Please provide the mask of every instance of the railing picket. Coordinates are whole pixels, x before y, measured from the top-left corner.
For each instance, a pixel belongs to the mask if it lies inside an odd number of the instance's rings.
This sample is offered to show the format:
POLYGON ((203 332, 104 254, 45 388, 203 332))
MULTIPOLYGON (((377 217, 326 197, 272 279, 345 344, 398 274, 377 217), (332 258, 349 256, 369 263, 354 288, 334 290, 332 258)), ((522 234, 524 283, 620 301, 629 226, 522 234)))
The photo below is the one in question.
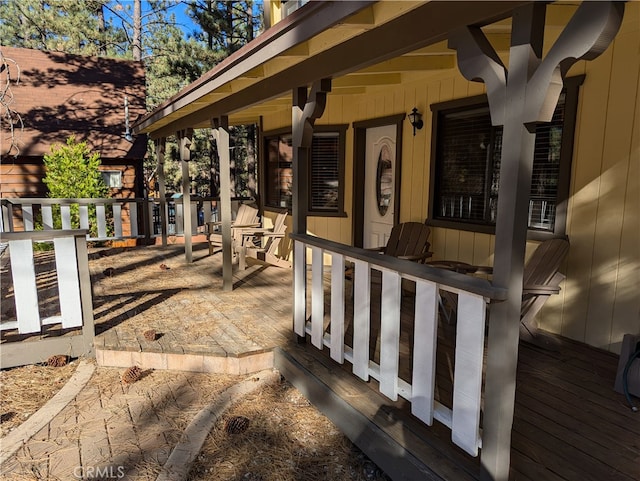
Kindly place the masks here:
POLYGON ((345 283, 345 261, 344 256, 332 252, 331 289, 331 306, 330 329, 331 340, 330 351, 331 358, 341 364, 344 363, 344 334, 345 328, 344 324, 345 318, 345 293, 344 289, 345 283))
POLYGON ((78 273, 78 268, 75 237, 71 236, 54 238, 55 254, 60 306, 62 321, 62 327, 67 328, 78 327, 82 325, 82 311, 78 273))
POLYGON ((89 212, 88 205, 80 205, 79 208, 80 228, 83 229, 89 230, 89 212))
POLYGON ((413 357, 411 409, 414 415, 430 426, 433 422, 435 389, 438 308, 437 299, 437 287, 436 283, 416 280, 415 315, 413 357))
POLYGON ((0 221, 0 232, 12 232, 13 230, 12 219, 13 215, 12 208, 12 204, 3 200, 0 206, 1 210, 0 221))
POLYGON ((398 385, 397 385, 399 365, 400 327, 401 292, 401 278, 399 273, 387 270, 383 270, 382 276, 381 318, 380 355, 380 392, 392 400, 397 400, 398 394, 398 385))
POLYGON ((96 203, 96 212, 98 231, 98 238, 107 238, 106 219, 106 212, 104 203, 96 203))
POLYGON ((51 205, 42 205, 41 207, 43 227, 44 230, 50 230, 54 228, 53 221, 53 213, 51 205))
POLYGON ((19 240, 9 241, 10 257, 14 290, 14 297, 18 327, 18 333, 23 334, 32 333, 40 331, 40 317, 38 305, 38 298, 32 242, 29 238, 24 240, 19 240))
POLYGON ((113 212, 114 237, 118 238, 122 238, 123 233, 122 224, 122 208, 120 204, 113 204, 112 206, 113 212))
POLYGON ((72 229, 71 222, 71 212, 70 205, 61 205, 60 207, 61 213, 62 230, 68 230, 72 229))
POLYGON ((25 204, 22 206, 23 216, 23 223, 25 231, 33 231, 34 229, 33 204, 25 204))
POLYGON ((306 312, 306 245, 301 242, 294 242, 294 263, 293 267, 294 295, 294 330, 297 335, 303 337, 305 336, 306 312))
POLYGON ((314 346, 322 351, 323 347, 324 315, 324 297, 323 274, 323 249, 316 247, 312 247, 312 280, 311 303, 311 323, 312 327, 311 332, 311 341, 314 346))
POLYGON ((486 304, 483 297, 461 291, 458 296, 454 383, 453 400, 452 441, 473 456, 477 456, 479 444, 479 427, 481 400, 484 337, 486 311, 486 304))
POLYGON ((370 326, 370 280, 371 276, 369 264, 365 261, 355 260, 354 289, 354 325, 353 348, 353 373, 365 381, 369 380, 369 360, 370 326))

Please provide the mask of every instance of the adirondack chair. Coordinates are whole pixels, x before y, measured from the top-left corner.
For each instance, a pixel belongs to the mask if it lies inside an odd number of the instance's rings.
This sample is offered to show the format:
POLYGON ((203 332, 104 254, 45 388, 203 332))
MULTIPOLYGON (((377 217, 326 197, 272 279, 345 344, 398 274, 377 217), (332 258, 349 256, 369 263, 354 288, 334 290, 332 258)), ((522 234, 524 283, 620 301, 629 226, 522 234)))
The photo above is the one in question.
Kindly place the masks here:
POLYGON ((242 239, 238 247, 240 254, 240 269, 245 269, 246 256, 278 267, 291 268, 291 263, 288 259, 284 258, 278 250, 285 235, 287 213, 277 214, 273 228, 260 228, 256 229, 246 228, 240 230, 242 239))
POLYGON ((558 271, 569 250, 569 241, 565 239, 550 239, 540 244, 525 266, 523 277, 523 299, 521 311, 521 324, 520 331, 522 339, 534 342, 541 340, 541 336, 536 322, 535 317, 549 297, 560 292, 559 284, 565 279, 564 275, 558 271))
MULTIPOLYGON (((430 245, 428 241, 430 233, 430 228, 425 224, 418 222, 407 222, 398 224, 393 227, 386 245, 368 249, 401 259, 423 263, 434 254, 429 251, 430 245)), ((349 280, 353 280, 353 266, 350 262, 345 271, 345 277, 349 280)), ((403 291, 411 291, 412 289, 403 280, 403 291)), ((379 273, 377 271, 374 275, 374 282, 378 282, 379 273)), ((351 285, 351 295, 353 295, 353 285, 351 285)))
POLYGON ((427 258, 431 257, 433 253, 429 251, 430 244, 428 240, 430 233, 430 228, 425 224, 418 222, 406 222, 395 225, 392 230, 386 245, 372 249, 379 251, 385 255, 418 262, 424 262, 427 258))
MULTIPOLYGON (((231 223, 232 237, 234 245, 234 255, 235 253, 235 245, 240 245, 242 238, 241 229, 260 226, 258 219, 258 209, 257 209, 246 204, 240 204, 235 220, 231 223)), ((222 223, 218 222, 209 222, 208 227, 209 255, 213 254, 216 248, 222 249, 222 234, 214 229, 222 223)))
MULTIPOLYGON (((560 292, 559 284, 564 280, 565 276, 558 271, 569 250, 569 241, 565 239, 551 239, 540 243, 524 267, 523 278, 523 292, 520 322, 520 339, 551 348, 553 343, 552 339, 545 336, 538 328, 535 317, 549 297, 560 292)), ((437 267, 445 268, 467 274, 492 274, 492 268, 487 266, 477 266, 455 261, 436 261, 428 264, 437 267)), ((455 317, 455 308, 456 302, 455 295, 447 291, 442 291, 441 313, 450 324, 455 317)))

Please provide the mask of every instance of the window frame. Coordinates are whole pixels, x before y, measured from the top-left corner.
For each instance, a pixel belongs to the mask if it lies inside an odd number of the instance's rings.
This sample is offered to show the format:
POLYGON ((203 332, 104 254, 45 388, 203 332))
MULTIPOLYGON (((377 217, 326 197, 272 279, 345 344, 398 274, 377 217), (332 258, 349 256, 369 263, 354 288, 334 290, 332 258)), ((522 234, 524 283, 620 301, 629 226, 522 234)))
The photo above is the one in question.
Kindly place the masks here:
POLYGON ((100 171, 104 183, 105 183, 109 189, 114 189, 118 190, 123 188, 123 173, 121 170, 113 169, 105 169, 100 171), (107 183, 105 177, 107 173, 110 176, 114 175, 112 174, 117 174, 119 179, 119 186, 115 187, 113 187, 109 185, 111 183, 107 183))
MULTIPOLYGON (((312 209, 312 187, 311 178, 314 168, 310 165, 308 170, 309 174, 308 185, 309 185, 308 198, 308 212, 305 214, 310 217, 347 217, 344 207, 345 195, 345 171, 346 149, 346 133, 348 128, 348 124, 314 125, 314 133, 334 133, 338 134, 338 196, 336 208, 332 210, 318 209, 312 209)), ((268 145, 269 141, 276 137, 292 135, 292 128, 282 128, 264 132, 262 136, 262 140, 261 144, 264 150, 264 154, 262 158, 261 167, 262 178, 260 185, 264 194, 260 196, 263 208, 271 210, 288 210, 287 208, 271 205, 267 203, 267 166, 269 161, 268 154, 268 145)))
MULTIPOLYGON (((553 231, 546 231, 528 228, 527 239, 532 240, 543 240, 551 238, 565 236, 568 202, 570 192, 571 168, 575 138, 579 93, 579 89, 584 80, 585 76, 581 75, 568 78, 564 80, 565 100, 565 117, 563 122, 556 205, 555 222, 553 231)), ((427 221, 430 226, 482 233, 495 234, 495 225, 478 223, 471 221, 457 221, 434 218, 435 196, 437 185, 436 171, 438 163, 439 130, 438 126, 440 113, 444 111, 472 109, 488 105, 488 99, 486 95, 481 95, 432 104, 432 131, 428 217, 427 221)))

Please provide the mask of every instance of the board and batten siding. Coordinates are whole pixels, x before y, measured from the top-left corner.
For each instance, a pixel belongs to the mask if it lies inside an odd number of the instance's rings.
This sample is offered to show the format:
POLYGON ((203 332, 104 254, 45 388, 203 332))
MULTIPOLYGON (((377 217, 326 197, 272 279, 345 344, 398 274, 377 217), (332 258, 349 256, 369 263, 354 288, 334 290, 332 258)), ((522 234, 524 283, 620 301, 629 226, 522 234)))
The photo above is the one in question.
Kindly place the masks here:
MULTIPOLYGON (((578 62, 570 71, 569 76, 585 74, 585 79, 580 91, 566 230, 571 246, 568 257, 561 270, 567 276, 559 295, 551 297, 538 316, 539 326, 549 331, 617 353, 625 333, 640 334, 640 3, 627 3, 624 21, 618 36, 604 54, 591 62, 578 62)), ((403 73, 402 83, 393 88, 368 89, 367 94, 349 95, 329 94, 325 113, 315 124, 350 124, 347 133, 345 187, 345 208, 348 218, 308 217, 309 234, 352 245, 353 122, 410 112, 414 106, 423 114, 424 127, 414 136, 408 119, 403 124, 400 206, 400 221, 424 221, 428 214, 432 120, 430 104, 483 94, 484 84, 466 81, 455 68, 427 75, 419 72, 403 73)), ((495 243, 492 235, 442 228, 432 228, 431 241, 434 259, 455 259, 473 264, 492 265, 495 243)), ((291 125, 291 110, 265 116, 263 128, 267 131, 291 125)), ((560 33, 560 29, 549 29, 545 43, 546 51, 560 33)), ((527 258, 534 252, 537 242, 529 242, 527 248, 527 258)))

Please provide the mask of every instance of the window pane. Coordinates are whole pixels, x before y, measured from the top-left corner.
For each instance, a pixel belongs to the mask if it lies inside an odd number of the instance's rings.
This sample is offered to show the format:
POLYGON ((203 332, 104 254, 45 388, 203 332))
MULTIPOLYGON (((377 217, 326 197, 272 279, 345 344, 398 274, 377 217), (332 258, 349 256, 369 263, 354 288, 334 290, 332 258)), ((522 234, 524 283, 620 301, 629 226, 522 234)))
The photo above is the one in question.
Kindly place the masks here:
POLYGON ((293 179, 292 166, 292 146, 291 135, 268 138, 266 142, 266 155, 267 159, 265 171, 266 178, 265 183, 266 192, 265 195, 265 205, 272 207, 291 209, 292 203, 292 183, 293 179))
POLYGON ((536 142, 532 178, 528 225, 532 228, 553 231, 555 223, 555 212, 558 195, 558 181, 560 170, 560 160, 562 133, 562 129, 564 121, 564 114, 565 96, 562 94, 552 119, 551 123, 538 125, 536 132, 536 142))
POLYGON ((311 176, 310 210, 321 211, 337 211, 338 207, 339 183, 339 157, 338 153, 339 143, 339 135, 336 131, 335 133, 324 133, 314 134, 312 145, 311 176))
MULTIPOLYGON (((496 221, 498 195, 500 179, 500 164, 503 136, 503 128, 491 126, 488 105, 463 109, 437 111, 438 128, 435 189, 433 218, 477 224, 494 225, 496 221)), ((542 124, 537 127, 532 173, 528 223, 530 229, 554 231, 556 210, 559 192, 558 182, 560 173, 562 136, 565 117, 565 92, 560 97, 551 122, 542 124)))
POLYGON ((482 221, 485 216, 485 208, 487 200, 486 189, 487 166, 490 154, 491 138, 491 125, 488 107, 472 111, 451 113, 442 115, 439 121, 440 137, 438 166, 436 174, 439 184, 436 197, 436 216, 443 219, 470 220, 482 221))
POLYGON ((120 171, 102 171, 101 173, 104 182, 107 187, 112 188, 122 188, 122 176, 120 171))

